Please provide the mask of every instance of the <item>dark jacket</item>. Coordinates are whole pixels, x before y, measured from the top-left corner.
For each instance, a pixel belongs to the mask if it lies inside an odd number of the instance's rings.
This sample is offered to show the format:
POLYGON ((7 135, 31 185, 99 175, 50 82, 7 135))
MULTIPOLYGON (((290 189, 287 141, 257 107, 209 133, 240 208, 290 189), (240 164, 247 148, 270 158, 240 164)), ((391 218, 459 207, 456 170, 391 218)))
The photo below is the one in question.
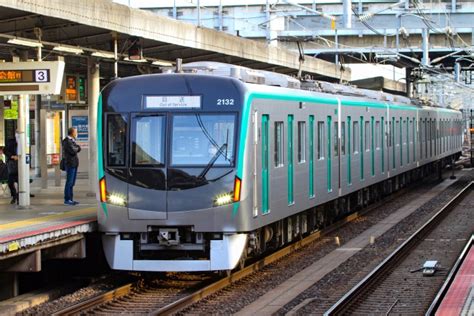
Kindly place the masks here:
POLYGON ((64 160, 65 158, 66 167, 75 168, 77 168, 79 164, 79 160, 77 154, 81 151, 81 147, 73 140, 68 137, 67 137, 63 139, 62 144, 62 153, 64 160))
POLYGON ((6 145, 4 149, 4 154, 6 157, 6 163, 9 175, 17 175, 18 173, 18 160, 14 160, 10 157, 17 155, 17 143, 15 138, 11 138, 7 140, 6 145))
POLYGON ((11 157, 17 155, 17 143, 15 138, 11 138, 7 140, 6 145, 4 149, 4 155, 6 156, 6 160, 8 161, 11 160, 11 157))

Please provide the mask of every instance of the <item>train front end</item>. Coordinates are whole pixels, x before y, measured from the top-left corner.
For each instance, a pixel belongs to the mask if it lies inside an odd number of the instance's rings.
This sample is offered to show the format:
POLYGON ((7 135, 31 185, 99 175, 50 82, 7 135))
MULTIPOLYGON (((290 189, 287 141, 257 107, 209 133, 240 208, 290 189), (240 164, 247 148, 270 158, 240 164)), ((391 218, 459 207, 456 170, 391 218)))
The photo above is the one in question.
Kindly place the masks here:
POLYGON ((239 233, 244 217, 237 212, 241 197, 242 182, 237 173, 238 157, 241 150, 240 137, 244 86, 235 79, 214 76, 181 74, 162 74, 132 77, 117 80, 104 87, 99 104, 99 165, 100 208, 98 215, 99 229, 102 233, 103 246, 108 263, 113 269, 137 271, 199 271, 228 270, 234 268, 240 259, 247 242, 247 234, 239 233))

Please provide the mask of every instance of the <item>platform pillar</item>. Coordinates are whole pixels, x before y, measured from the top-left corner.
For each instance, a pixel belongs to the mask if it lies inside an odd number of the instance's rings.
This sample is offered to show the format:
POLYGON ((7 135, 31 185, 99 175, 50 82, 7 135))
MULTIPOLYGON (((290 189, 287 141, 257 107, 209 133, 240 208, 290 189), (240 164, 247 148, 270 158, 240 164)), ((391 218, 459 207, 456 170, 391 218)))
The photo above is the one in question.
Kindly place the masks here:
POLYGON ((3 300, 17 296, 19 294, 18 277, 17 273, 9 272, 0 272, 0 301, 3 300))
POLYGON ((39 157, 39 163, 41 175, 41 185, 42 189, 48 189, 48 180, 47 157, 47 114, 45 109, 39 111, 39 117, 40 131, 39 136, 40 140, 39 157))
POLYGON ((89 187, 90 193, 96 194, 98 192, 97 159, 97 115, 98 103, 100 88, 100 72, 99 63, 93 59, 88 59, 88 81, 89 85, 88 94, 89 118, 89 187))
POLYGON ((27 161, 28 157, 28 136, 27 134, 29 130, 29 99, 28 95, 19 95, 18 98, 19 101, 18 112, 17 143, 18 143, 18 181, 19 203, 19 207, 28 207, 30 204, 29 161, 27 161))

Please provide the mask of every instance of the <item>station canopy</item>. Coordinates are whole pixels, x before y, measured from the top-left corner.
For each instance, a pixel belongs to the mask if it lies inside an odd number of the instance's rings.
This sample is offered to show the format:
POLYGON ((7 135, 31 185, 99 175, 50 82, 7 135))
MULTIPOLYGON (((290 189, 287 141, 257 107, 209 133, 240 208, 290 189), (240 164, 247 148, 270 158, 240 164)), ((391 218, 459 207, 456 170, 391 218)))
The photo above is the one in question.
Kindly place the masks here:
POLYGON ((262 69, 296 76, 300 67, 303 75, 311 75, 314 79, 333 81, 350 80, 350 70, 343 71, 333 63, 307 56, 304 57, 304 62, 300 65, 300 55, 296 52, 283 48, 273 47, 264 43, 235 36, 160 16, 145 11, 114 3, 109 0, 90 0, 86 1, 66 0, 31 0, 27 1, 7 0, 0 0, 0 59, 11 61, 13 56, 18 56, 23 60, 29 59, 36 60, 38 47, 42 47, 42 60, 58 60, 58 55, 65 57, 67 73, 87 73, 87 58, 94 57, 101 62, 101 78, 107 81, 114 77, 114 46, 116 41, 119 65, 118 70, 118 77, 161 72, 163 67, 172 66, 178 57, 185 63, 200 61, 214 61, 234 64, 256 69, 262 69))

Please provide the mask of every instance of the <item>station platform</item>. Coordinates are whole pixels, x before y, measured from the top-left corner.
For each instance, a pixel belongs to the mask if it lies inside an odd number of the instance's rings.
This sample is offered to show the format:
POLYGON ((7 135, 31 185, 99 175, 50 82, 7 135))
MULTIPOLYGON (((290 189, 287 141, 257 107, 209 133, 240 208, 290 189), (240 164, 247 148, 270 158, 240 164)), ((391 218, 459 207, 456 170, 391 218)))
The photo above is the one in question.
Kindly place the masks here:
POLYGON ((8 187, 2 185, 0 193, 0 271, 22 272, 29 271, 41 271, 42 254, 54 258, 83 258, 85 254, 85 242, 84 233, 96 231, 96 217, 97 205, 96 198, 89 191, 89 185, 87 177, 79 175, 74 190, 74 199, 81 204, 74 206, 63 205, 64 178, 59 186, 55 186, 54 180, 49 180, 47 189, 41 189, 39 180, 31 183, 31 193, 35 195, 31 200, 31 206, 23 209, 15 204, 10 204, 11 198, 8 187), (30 259, 23 262, 19 260, 7 260, 14 258, 24 257, 30 259))
POLYGON ((465 258, 446 294, 437 310, 435 315, 443 316, 472 315, 474 314, 474 248, 471 243, 470 249, 465 258))

